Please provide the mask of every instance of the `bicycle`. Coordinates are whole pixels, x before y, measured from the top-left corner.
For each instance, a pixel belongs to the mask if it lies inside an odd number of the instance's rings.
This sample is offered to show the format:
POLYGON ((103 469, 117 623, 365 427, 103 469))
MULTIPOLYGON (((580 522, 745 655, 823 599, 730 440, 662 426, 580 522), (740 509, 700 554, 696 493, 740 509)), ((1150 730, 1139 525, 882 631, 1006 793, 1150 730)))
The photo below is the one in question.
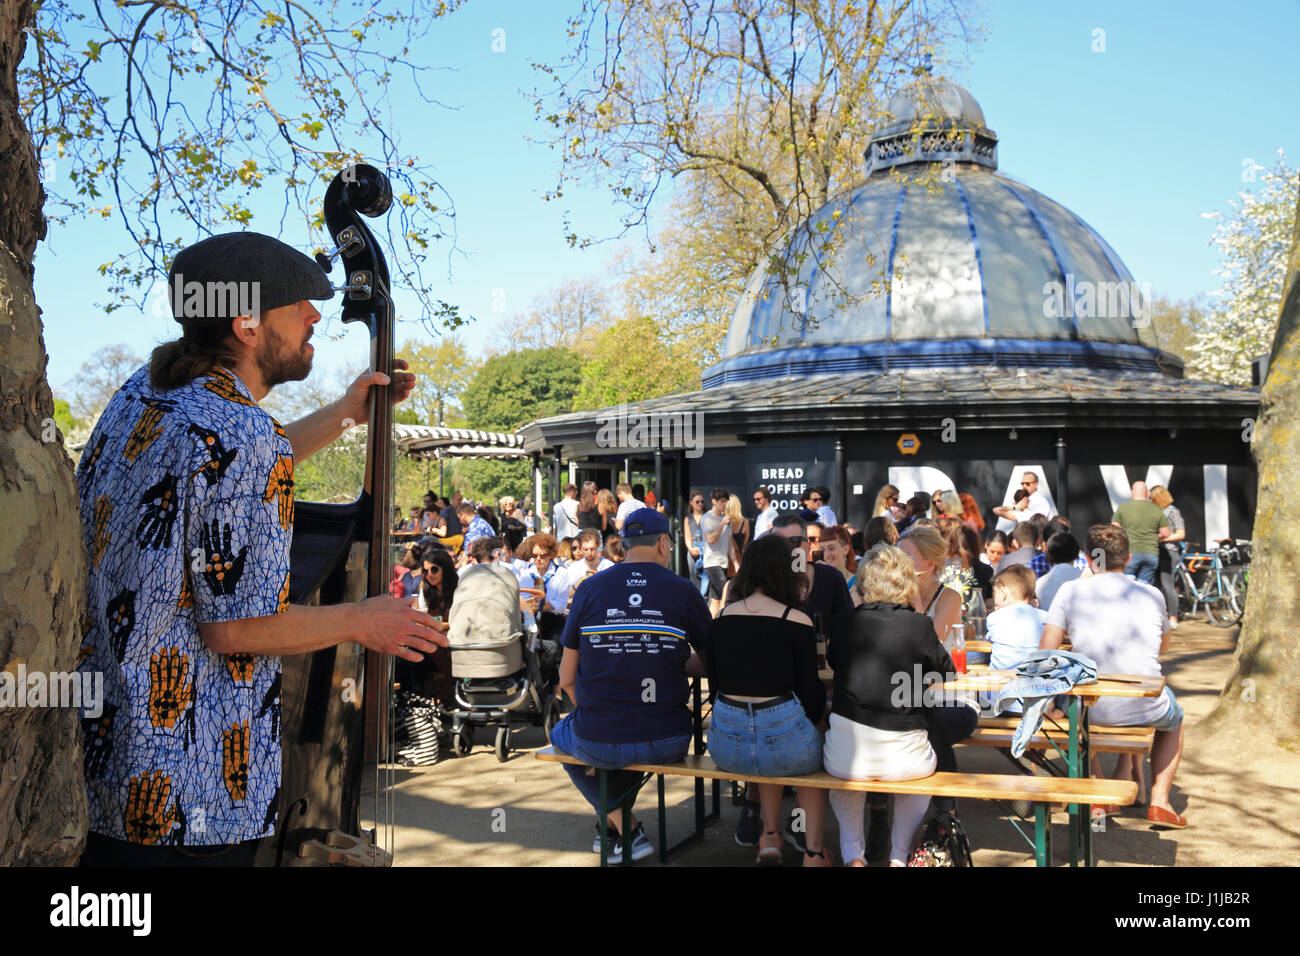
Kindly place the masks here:
POLYGON ((1239 622, 1244 606, 1244 599, 1240 599, 1232 583, 1225 583, 1223 565, 1218 552, 1183 552, 1175 571, 1175 588, 1179 595, 1180 614, 1194 615, 1202 609, 1211 625, 1223 628, 1230 627, 1239 622), (1203 583, 1198 587, 1196 580, 1199 574, 1203 583))
POLYGON ((1224 539, 1219 542, 1218 554, 1223 568, 1222 572, 1224 589, 1228 592, 1235 614, 1234 623, 1240 623, 1243 617, 1251 567, 1251 541, 1239 539, 1224 539))

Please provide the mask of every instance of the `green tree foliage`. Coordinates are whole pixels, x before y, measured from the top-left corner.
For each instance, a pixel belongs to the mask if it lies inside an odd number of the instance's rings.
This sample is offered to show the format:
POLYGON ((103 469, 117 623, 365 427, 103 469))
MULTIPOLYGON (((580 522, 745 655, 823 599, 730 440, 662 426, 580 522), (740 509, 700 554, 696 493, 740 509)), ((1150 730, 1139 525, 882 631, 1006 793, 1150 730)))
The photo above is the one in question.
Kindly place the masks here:
POLYGON ((411 424, 463 426, 462 394, 478 370, 479 364, 470 355, 463 342, 453 336, 432 342, 409 341, 398 348, 397 354, 408 362, 410 369, 416 376, 416 388, 402 408, 413 416, 411 424))
MULTIPOLYGON (((564 348, 526 350, 488 358, 463 393, 463 406, 469 427, 510 432, 532 420, 571 411, 580 381, 582 363, 579 356, 564 348)), ((520 498, 531 492, 531 462, 466 459, 457 463, 458 489, 471 498, 493 500, 508 493, 520 498)))
POLYGON ((700 384, 698 355, 682 354, 665 343, 655 320, 647 316, 622 320, 603 332, 596 341, 592 354, 581 370, 581 385, 574 401, 574 409, 596 409, 626 402, 635 402, 683 391, 697 390, 700 384))
POLYGON ((1148 305, 1148 313, 1155 343, 1159 348, 1174 355, 1183 360, 1185 367, 1190 367, 1193 362, 1192 346, 1197 336, 1206 328, 1208 319, 1206 306, 1202 297, 1175 301, 1165 296, 1154 296, 1148 305))
POLYGON ((65 438, 79 434, 82 426, 72 415, 69 402, 56 396, 54 400, 55 418, 56 425, 65 438))
POLYGON ((518 427, 535 419, 571 411, 580 380, 581 360, 575 353, 559 348, 525 350, 493 357, 485 361, 461 395, 468 427, 490 430, 512 432, 518 427))

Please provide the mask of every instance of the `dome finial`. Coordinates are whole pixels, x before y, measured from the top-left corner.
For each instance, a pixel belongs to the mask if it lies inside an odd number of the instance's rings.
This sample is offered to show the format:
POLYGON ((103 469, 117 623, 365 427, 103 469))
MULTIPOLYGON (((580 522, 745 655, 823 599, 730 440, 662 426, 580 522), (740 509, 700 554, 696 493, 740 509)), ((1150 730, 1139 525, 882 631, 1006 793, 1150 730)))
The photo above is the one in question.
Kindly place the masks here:
POLYGON ((932 76, 932 55, 926 52, 922 74, 891 96, 887 109, 888 123, 873 135, 866 154, 868 176, 882 169, 919 163, 961 162, 997 169, 997 135, 986 126, 982 111, 973 96, 964 88, 948 79, 932 76))

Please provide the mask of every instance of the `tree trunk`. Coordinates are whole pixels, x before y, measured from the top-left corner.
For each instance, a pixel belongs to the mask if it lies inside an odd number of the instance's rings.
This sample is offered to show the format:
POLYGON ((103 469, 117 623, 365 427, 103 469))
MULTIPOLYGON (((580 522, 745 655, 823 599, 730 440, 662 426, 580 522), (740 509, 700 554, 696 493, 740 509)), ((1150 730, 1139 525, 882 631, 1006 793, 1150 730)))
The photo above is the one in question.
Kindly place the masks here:
MULTIPOLYGON (((24 51, 31 6, 29 0, 0 0, 0 514, 0 666, 14 683, 21 663, 29 673, 75 671, 84 603, 85 561, 72 465, 53 426, 53 399, 45 377, 47 359, 32 284, 34 250, 45 233, 37 159, 18 105, 16 71, 24 51)), ((84 841, 87 815, 77 711, 69 707, 0 707, 0 865, 75 864, 84 841)))
POLYGON ((1300 654, 1297 637, 1300 620, 1300 495, 1296 494, 1300 467, 1300 208, 1298 204, 1280 317, 1272 348, 1253 445, 1259 480, 1248 600, 1232 672, 1214 710, 1197 729, 1212 743, 1226 746, 1257 745, 1276 756, 1300 753, 1300 654))

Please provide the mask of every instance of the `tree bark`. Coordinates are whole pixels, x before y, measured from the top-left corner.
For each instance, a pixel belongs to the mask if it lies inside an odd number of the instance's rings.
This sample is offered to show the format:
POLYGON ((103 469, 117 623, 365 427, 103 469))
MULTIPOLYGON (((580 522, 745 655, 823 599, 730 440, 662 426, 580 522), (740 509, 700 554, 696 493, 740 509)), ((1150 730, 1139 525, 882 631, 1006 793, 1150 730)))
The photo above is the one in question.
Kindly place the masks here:
MULTIPOLYGON (((0 0, 0 514, 0 667, 16 677, 20 663, 30 672, 75 671, 84 604, 85 560, 72 465, 53 426, 54 402, 46 378, 47 359, 32 284, 34 251, 45 232, 37 158, 18 104, 16 71, 23 56, 31 8, 29 0, 0 0)), ((75 864, 84 843, 87 811, 77 710, 66 707, 0 707, 0 866, 75 864)))
POLYGON ((1247 742, 1263 746, 1279 757, 1300 753, 1300 655, 1297 638, 1300 616, 1300 498, 1297 494, 1297 477, 1300 473, 1300 205, 1299 201, 1280 317, 1271 352, 1253 444, 1259 479, 1249 594, 1232 672, 1213 712, 1197 728, 1209 742, 1237 747, 1247 742))

